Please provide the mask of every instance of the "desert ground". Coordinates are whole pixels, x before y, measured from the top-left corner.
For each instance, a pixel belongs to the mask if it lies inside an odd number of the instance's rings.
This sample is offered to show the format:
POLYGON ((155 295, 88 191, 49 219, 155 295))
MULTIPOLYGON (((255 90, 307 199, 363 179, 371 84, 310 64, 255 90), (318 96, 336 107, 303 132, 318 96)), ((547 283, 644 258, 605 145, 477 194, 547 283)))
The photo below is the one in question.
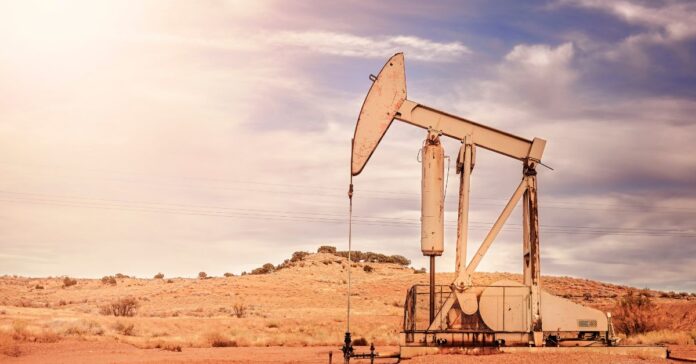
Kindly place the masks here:
MULTIPOLYGON (((283 268, 268 273, 237 276, 194 278, 168 278, 131 278, 121 274, 101 279, 76 279, 72 282, 64 277, 46 278, 0 277, 0 363, 87 363, 98 362, 121 363, 158 363, 181 362, 216 363, 261 362, 328 362, 329 352, 334 351, 334 363, 340 360, 339 350, 345 329, 346 309, 346 272, 349 266, 347 259, 330 253, 315 253, 284 263, 283 268), (120 313, 118 304, 126 302, 127 308, 120 313)), ((398 334, 402 326, 403 306, 406 290, 415 283, 427 283, 427 275, 403 265, 389 263, 355 262, 351 264, 353 281, 351 330, 355 339, 376 345, 380 353, 397 351, 398 334)), ((696 358, 696 294, 640 290, 652 300, 647 313, 651 325, 647 333, 624 337, 624 343, 671 345, 675 353, 696 358)), ((545 290, 586 305, 613 312, 618 321, 618 302, 630 292, 639 292, 634 288, 575 278, 546 276, 541 280, 545 290)), ((554 355, 501 354, 488 356, 466 357, 447 355, 411 359, 413 363, 450 362, 454 363, 483 362, 594 362, 598 361, 651 363, 665 361, 634 357, 607 358, 600 354, 573 354, 560 358, 554 355)), ((474 284, 487 284, 502 279, 521 280, 519 275, 506 273, 477 273, 474 284)), ((447 284, 453 277, 451 273, 437 274, 438 283, 447 284)))

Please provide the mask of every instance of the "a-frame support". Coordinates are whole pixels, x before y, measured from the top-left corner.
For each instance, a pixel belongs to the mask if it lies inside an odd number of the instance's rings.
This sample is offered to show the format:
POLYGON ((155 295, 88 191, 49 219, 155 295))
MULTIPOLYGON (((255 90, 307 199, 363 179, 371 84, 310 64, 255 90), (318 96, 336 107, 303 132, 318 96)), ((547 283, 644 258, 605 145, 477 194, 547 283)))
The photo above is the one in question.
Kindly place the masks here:
POLYGON ((437 331, 447 329, 444 325, 444 319, 453 306, 462 296, 462 292, 472 285, 471 276, 490 247, 519 201, 522 200, 523 210, 523 267, 524 285, 530 287, 531 294, 530 311, 531 324, 529 330, 533 335, 534 345, 541 346, 543 338, 540 310, 540 284, 539 231, 535 161, 525 161, 523 178, 470 262, 466 266, 466 237, 468 218, 469 184, 471 167, 470 150, 465 142, 459 155, 463 157, 459 209, 460 213, 457 244, 457 275, 451 287, 453 292, 444 303, 429 326, 429 331, 437 331), (468 212, 462 215, 462 209, 468 212))

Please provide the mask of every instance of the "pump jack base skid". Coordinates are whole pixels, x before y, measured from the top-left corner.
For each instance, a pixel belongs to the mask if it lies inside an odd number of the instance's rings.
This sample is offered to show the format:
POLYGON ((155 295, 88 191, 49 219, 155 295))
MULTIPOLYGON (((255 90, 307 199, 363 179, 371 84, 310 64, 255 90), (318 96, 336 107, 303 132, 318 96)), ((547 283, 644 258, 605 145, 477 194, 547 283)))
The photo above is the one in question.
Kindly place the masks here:
POLYGON ((644 358, 659 358, 664 359, 668 358, 667 348, 660 346, 580 346, 558 347, 532 347, 512 346, 494 347, 490 346, 486 347, 426 346, 400 346, 400 359, 408 359, 419 356, 441 354, 461 354, 480 355, 506 353, 592 353, 615 355, 635 355, 644 358))

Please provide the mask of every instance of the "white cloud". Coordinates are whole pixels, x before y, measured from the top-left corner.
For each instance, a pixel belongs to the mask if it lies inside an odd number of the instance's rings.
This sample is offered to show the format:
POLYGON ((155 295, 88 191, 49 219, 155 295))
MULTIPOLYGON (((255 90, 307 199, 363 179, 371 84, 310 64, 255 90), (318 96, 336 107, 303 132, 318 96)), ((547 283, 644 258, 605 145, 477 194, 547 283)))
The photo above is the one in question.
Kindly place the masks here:
POLYGON ((408 54, 409 59, 413 59, 425 61, 450 61, 470 53, 469 49, 459 42, 442 43, 414 36, 405 36, 401 35, 393 36, 369 37, 359 36, 352 34, 321 31, 284 31, 272 35, 267 39, 274 44, 302 48, 319 53, 352 57, 375 58, 383 58, 387 55, 402 51, 408 54))
POLYGON ((563 107, 568 102, 568 93, 577 77, 577 73, 572 66, 574 54, 574 47, 572 43, 565 43, 555 47, 543 44, 531 45, 521 44, 514 47, 506 56, 498 68, 499 73, 497 83, 498 92, 510 100, 521 102, 536 108, 553 109, 563 107))
POLYGON ((630 24, 642 25, 660 33, 663 36, 652 39, 667 42, 684 40, 696 37, 696 28, 692 25, 696 23, 696 3, 676 3, 670 2, 663 6, 659 7, 649 7, 626 1, 577 0, 567 1, 568 3, 580 6, 601 10, 616 16, 630 24))
POLYGON ((443 62, 453 61, 472 52, 460 42, 438 42, 414 36, 399 35, 391 36, 363 37, 349 33, 342 33, 323 31, 272 31, 254 35, 239 33, 235 36, 226 38, 212 37, 201 38, 166 34, 151 34, 141 38, 145 41, 180 46, 185 46, 225 51, 277 51, 281 48, 291 48, 300 49, 314 53, 350 57, 382 59, 397 52, 405 52, 409 59, 422 61, 443 62))

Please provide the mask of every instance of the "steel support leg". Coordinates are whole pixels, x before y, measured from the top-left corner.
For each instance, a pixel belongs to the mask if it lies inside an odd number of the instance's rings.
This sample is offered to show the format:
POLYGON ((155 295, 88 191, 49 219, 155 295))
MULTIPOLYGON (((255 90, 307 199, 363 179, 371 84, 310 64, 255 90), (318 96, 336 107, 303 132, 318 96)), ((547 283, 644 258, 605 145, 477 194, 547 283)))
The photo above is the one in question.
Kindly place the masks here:
POLYGON ((531 288, 531 307, 532 329, 534 333, 534 341, 535 346, 541 346, 543 341, 542 324, 542 319, 540 313, 540 286, 541 280, 540 273, 539 230, 538 207, 537 194, 536 173, 534 164, 529 162, 525 167, 525 177, 528 183, 528 187, 527 191, 528 195, 527 200, 528 205, 527 212, 527 219, 529 238, 529 257, 528 272, 525 266, 525 279, 530 281, 525 284, 530 284, 531 288))
POLYGON ((429 321, 431 325, 435 318, 435 256, 431 254, 430 259, 430 279, 429 302, 429 321))

